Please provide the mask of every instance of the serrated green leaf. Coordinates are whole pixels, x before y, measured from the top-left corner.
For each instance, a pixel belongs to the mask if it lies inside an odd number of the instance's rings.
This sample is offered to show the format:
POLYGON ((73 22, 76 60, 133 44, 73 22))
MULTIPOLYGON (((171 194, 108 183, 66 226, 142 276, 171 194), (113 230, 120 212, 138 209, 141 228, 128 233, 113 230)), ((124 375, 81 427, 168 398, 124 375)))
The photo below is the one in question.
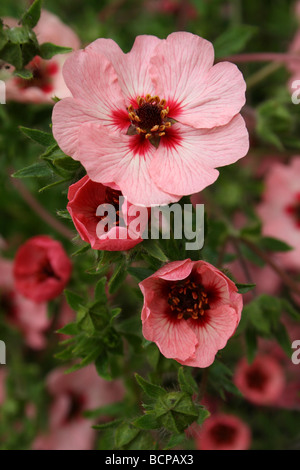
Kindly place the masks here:
POLYGON ((17 171, 11 177, 18 178, 40 177, 48 177, 53 176, 53 174, 47 164, 45 164, 42 162, 38 162, 17 171))
POLYGON ((21 21, 24 26, 28 26, 29 28, 33 28, 38 22, 40 18, 42 5, 42 0, 35 0, 23 15, 21 19, 21 21))
POLYGON ((166 391, 161 387, 157 385, 155 385, 147 381, 142 377, 138 374, 135 374, 135 377, 138 383, 141 387, 146 395, 150 397, 151 398, 157 399, 159 397, 166 395, 166 391))

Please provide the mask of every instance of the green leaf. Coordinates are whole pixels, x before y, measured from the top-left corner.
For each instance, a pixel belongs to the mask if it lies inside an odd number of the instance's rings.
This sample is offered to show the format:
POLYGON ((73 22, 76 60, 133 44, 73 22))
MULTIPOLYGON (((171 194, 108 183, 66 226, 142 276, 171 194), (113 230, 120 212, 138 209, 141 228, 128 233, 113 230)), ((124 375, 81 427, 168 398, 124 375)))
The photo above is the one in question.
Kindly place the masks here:
POLYGON ((181 433, 183 434, 174 435, 171 437, 166 445, 163 450, 168 450, 173 449, 173 448, 178 446, 187 438, 185 433, 181 433))
POLYGON ((252 328, 248 328, 245 333, 246 345, 246 351, 248 363, 251 364, 253 361, 255 357, 257 349, 257 337, 255 332, 252 328))
POLYGON ((273 334, 279 344, 288 356, 290 356, 291 352, 291 345, 292 343, 288 333, 284 324, 280 323, 279 323, 275 329, 273 330, 273 334))
POLYGON ((191 370, 183 367, 180 367, 178 371, 178 380, 181 390, 186 393, 190 395, 194 395, 192 394, 197 393, 199 388, 191 373, 191 370))
POLYGON ((106 352, 103 350, 101 354, 98 357, 95 362, 95 366, 98 374, 104 379, 109 381, 113 378, 111 373, 110 366, 109 358, 106 352))
POLYGON ((138 282, 140 282, 152 275, 155 272, 152 270, 147 268, 139 267, 129 267, 127 270, 129 274, 136 278, 138 282))
POLYGON ((124 446, 128 444, 138 435, 140 431, 136 428, 129 424, 125 423, 123 423, 116 429, 115 436, 115 444, 117 449, 119 449, 124 446))
POLYGON ((47 147, 55 145, 57 148, 57 145, 52 134, 41 131, 36 129, 32 129, 21 126, 19 128, 22 132, 24 134, 32 140, 37 143, 44 147, 47 147))
POLYGON ((257 32, 258 28, 254 26, 246 25, 236 25, 232 26, 214 41, 214 45, 215 53, 216 58, 221 58, 230 55, 235 54, 243 50, 248 42, 254 35, 257 32))
POLYGON ((98 430, 102 430, 115 427, 119 425, 123 420, 121 418, 119 419, 114 420, 101 424, 99 424, 92 426, 92 428, 98 430))
POLYGON ((243 294, 248 292, 249 291, 250 291, 256 287, 256 284, 244 284, 236 283, 236 287, 238 288, 238 293, 243 294))
POLYGON ((168 259, 165 254, 164 254, 157 241, 153 240, 146 240, 142 242, 142 247, 146 250, 148 254, 157 259, 163 262, 167 262, 169 260, 168 259))
POLYGON ((95 295, 94 293, 95 300, 100 301, 104 300, 104 302, 105 304, 107 299, 106 295, 106 291, 105 289, 106 283, 106 277, 102 277, 97 283, 95 287, 95 295))
POLYGON ((158 429, 160 426, 156 419, 154 412, 149 412, 144 415, 134 420, 132 424, 137 427, 141 429, 146 430, 158 429))
POLYGON ((17 178, 40 177, 48 177, 53 176, 53 174, 47 164, 45 164, 42 162, 38 162, 17 171, 12 175, 12 177, 17 178))
POLYGON ((51 43, 43 43, 40 47, 40 54, 39 54, 42 58, 47 60, 51 59, 54 55, 68 53, 72 52, 72 48, 55 45, 51 43))
POLYGON ((81 296, 75 293, 68 290, 65 290, 64 292, 67 302, 72 309, 76 312, 80 309, 83 303, 83 300, 81 296))
POLYGON ((281 240, 270 237, 263 237, 260 241, 259 245, 265 250, 272 252, 285 252, 293 250, 293 248, 289 245, 283 241, 281 240))
POLYGON ((125 262, 122 262, 118 265, 117 265, 108 283, 109 287, 109 293, 112 294, 116 292, 126 278, 127 276, 127 271, 125 266, 125 262))
POLYGON ((33 78, 33 76, 32 72, 28 69, 21 69, 23 70, 18 70, 14 72, 14 75, 21 78, 25 80, 29 80, 33 78))
POLYGON ((56 331, 59 333, 67 335, 71 335, 72 336, 78 334, 79 331, 77 323, 69 323, 62 328, 56 331))
POLYGON ((33 28, 38 22, 40 18, 42 5, 42 0, 35 0, 23 15, 21 19, 22 24, 28 26, 29 28, 33 28))
POLYGON ((146 395, 150 397, 151 398, 156 399, 159 397, 166 395, 166 391, 161 387, 157 385, 155 385, 147 381, 142 377, 138 374, 135 374, 135 377, 138 383, 141 387, 146 395))
POLYGON ((23 60, 21 48, 19 44, 13 44, 9 42, 1 49, 0 55, 0 59, 4 62, 6 62, 12 65, 18 69, 22 69, 23 64, 23 60))

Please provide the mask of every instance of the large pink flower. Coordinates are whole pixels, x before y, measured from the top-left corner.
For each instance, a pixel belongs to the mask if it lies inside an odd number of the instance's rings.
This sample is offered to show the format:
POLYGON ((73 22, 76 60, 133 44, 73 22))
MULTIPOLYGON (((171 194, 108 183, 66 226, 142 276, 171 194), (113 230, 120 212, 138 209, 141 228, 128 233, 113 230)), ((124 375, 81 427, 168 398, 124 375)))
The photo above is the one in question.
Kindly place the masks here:
MULTIPOLYGON (((132 221, 132 217, 128 217, 128 213, 132 208, 132 204, 127 204, 125 200, 120 204, 119 198, 123 196, 120 191, 92 181, 87 175, 76 183, 70 186, 68 194, 69 203, 67 207, 76 228, 83 240, 91 244, 93 249, 115 251, 126 250, 130 249, 142 241, 141 235, 147 224, 148 220, 148 211, 145 212, 144 223, 138 225, 137 230, 129 230, 128 225, 132 221), (116 217, 114 222, 105 226, 102 231, 97 233, 98 224, 102 220, 104 224, 107 219, 106 215, 96 216, 97 209, 101 204, 104 209, 107 204, 115 208, 116 217)), ((139 217, 138 210, 137 217, 139 217)))
POLYGON ((72 266, 70 261, 61 243, 45 235, 41 235, 30 238, 19 249, 15 257, 14 264, 14 276, 16 289, 25 297, 38 302, 50 300, 56 297, 62 292, 69 280, 71 274, 72 266))
POLYGON ((94 409, 122 400, 124 395, 124 387, 120 381, 107 382, 99 377, 93 365, 90 365, 84 368, 66 375, 64 367, 56 369, 50 373, 47 379, 47 387, 49 392, 52 397, 52 404, 50 408, 49 427, 49 431, 47 434, 38 436, 33 445, 34 450, 88 450, 92 449, 95 438, 95 431, 91 428, 94 423, 83 417, 83 411, 94 409))
POLYGON ((234 334, 240 320, 242 307, 242 296, 238 294, 235 284, 220 271, 208 263, 203 261, 193 262, 189 259, 169 263, 139 284, 144 296, 144 305, 142 313, 143 333, 147 340, 155 342, 164 356, 174 359, 184 365, 204 368, 212 364, 217 352, 225 347, 229 338, 234 334))
POLYGON ((235 373, 234 380, 235 384, 238 388, 248 400, 258 405, 270 405, 275 403, 281 396, 285 386, 285 378, 283 369, 275 358, 267 355, 261 355, 256 357, 255 361, 251 365, 243 358, 238 364, 235 373))
MULTIPOLYGON (((6 96, 8 100, 31 103, 53 103, 52 97, 56 97, 63 98, 71 95, 64 81, 62 73, 62 67, 68 55, 64 54, 60 54, 47 61, 37 56, 25 67, 32 71, 33 75, 32 79, 26 80, 16 77, 10 78, 6 83, 6 96)), ((48 11, 42 10, 40 20, 34 29, 39 43, 50 42, 60 46, 73 48, 75 51, 80 47, 80 43, 79 39, 73 31, 69 27, 62 23, 60 19, 48 11)), ((10 18, 3 18, 4 25, 14 28, 18 24, 17 20, 10 18)))
POLYGON ((248 134, 242 117, 238 114, 245 101, 245 83, 241 73, 234 64, 224 62, 213 66, 214 58, 213 45, 209 42, 188 32, 176 32, 161 40, 153 36, 138 36, 129 54, 124 54, 114 41, 107 39, 98 39, 83 50, 74 52, 65 64, 63 72, 66 83, 74 98, 66 98, 55 105, 53 113, 53 130, 55 138, 64 152, 83 164, 91 180, 105 184, 116 183, 125 197, 132 203, 146 206, 168 203, 179 200, 181 196, 197 192, 214 182, 219 174, 215 168, 233 163, 247 154, 248 148, 248 134))
POLYGON ((300 266, 300 157, 296 156, 288 165, 278 163, 274 164, 267 175, 265 182, 265 189, 262 202, 258 206, 257 211, 263 222, 263 234, 283 240, 294 249, 288 252, 277 254, 278 258, 285 268, 299 270, 300 266))
POLYGON ((44 335, 45 331, 50 327, 51 321, 48 317, 47 303, 43 302, 38 303, 26 298, 16 291, 14 284, 13 271, 13 262, 2 258, 0 258, 0 304, 4 312, 9 323, 13 325, 23 333, 27 345, 33 349, 41 349, 45 347, 46 343, 44 335))
POLYGON ((239 418, 233 415, 225 414, 216 414, 216 415, 209 417, 202 426, 197 438, 197 450, 248 450, 251 444, 251 432, 248 426, 239 418))

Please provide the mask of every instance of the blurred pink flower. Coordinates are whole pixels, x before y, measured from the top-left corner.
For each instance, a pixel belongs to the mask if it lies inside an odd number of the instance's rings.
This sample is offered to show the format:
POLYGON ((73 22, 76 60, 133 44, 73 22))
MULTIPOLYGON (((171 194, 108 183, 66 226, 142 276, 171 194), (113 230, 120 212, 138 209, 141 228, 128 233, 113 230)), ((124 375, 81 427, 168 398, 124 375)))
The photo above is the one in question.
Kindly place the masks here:
POLYGON ((237 387, 242 393, 246 399, 255 404, 260 405, 271 405, 275 403, 282 394, 285 386, 285 380, 283 368, 275 358, 265 355, 258 355, 250 365, 245 358, 241 359, 236 368, 234 378, 234 382, 237 387))
POLYGON ((266 176, 264 193, 262 202, 258 205, 257 210, 263 225, 262 230, 264 235, 280 239, 284 241, 294 249, 291 251, 277 254, 277 258, 284 267, 288 269, 300 270, 300 157, 296 155, 290 163, 286 165, 278 163, 274 164, 266 176))
POLYGON ((130 53, 124 54, 114 41, 107 39, 98 39, 83 50, 73 53, 64 66, 64 78, 73 96, 62 100, 55 105, 53 112, 53 130, 55 138, 64 152, 82 163, 92 181, 109 185, 113 182, 119 187, 123 195, 133 204, 148 206, 178 201, 182 196, 200 191, 215 181, 220 173, 215 168, 233 163, 245 156, 249 149, 248 133, 239 111, 245 103, 245 84, 242 74, 234 64, 225 62, 214 65, 214 51, 211 43, 195 35, 185 32, 176 32, 161 40, 153 36, 138 36, 130 53))
POLYGON ((94 366, 90 365, 86 367, 70 374, 66 374, 64 368, 60 368, 56 369, 50 373, 47 379, 47 388, 53 400, 50 408, 49 425, 49 431, 47 434, 38 436, 33 444, 33 449, 38 450, 89 450, 93 448, 96 435, 91 426, 96 423, 87 419, 82 416, 84 411, 94 409, 123 400, 124 390, 123 384, 119 381, 108 382, 99 377, 94 366))
POLYGON ((71 274, 72 266, 70 261, 61 243, 45 235, 38 235, 27 240, 18 250, 14 261, 14 277, 16 290, 27 298, 38 302, 51 300, 61 294, 69 280, 71 274))
POLYGON ((13 274, 13 262, 2 258, 0 258, 0 303, 7 317, 7 321, 21 331, 24 336, 26 344, 33 349, 41 349, 45 347, 46 343, 44 332, 49 328, 51 321, 48 316, 47 304, 43 302, 39 303, 29 300, 15 290, 13 274))
POLYGON ((139 231, 128 231, 128 224, 132 221, 128 216, 128 211, 133 207, 124 200, 121 209, 119 206, 119 197, 122 197, 122 193, 118 190, 92 181, 87 175, 69 187, 68 198, 69 202, 67 208, 72 218, 74 224, 82 239, 91 245, 93 249, 101 250, 116 251, 129 250, 142 241, 141 234, 145 228, 148 222, 148 211, 145 216, 144 224, 140 224, 139 231), (97 227, 100 221, 104 219, 107 221, 108 217, 106 215, 98 216, 96 214, 98 206, 106 204, 114 206, 117 215, 116 220, 116 225, 101 235, 101 233, 97 234, 97 227), (125 227, 120 221, 124 222, 125 227))
MULTIPOLYGON (((65 84, 62 73, 62 67, 69 54, 59 54, 48 60, 44 60, 37 56, 25 67, 32 71, 34 77, 30 80, 25 80, 18 77, 10 77, 6 83, 6 95, 8 100, 30 103, 53 103, 52 97, 58 96, 60 99, 71 95, 65 84)), ((50 42, 63 47, 69 47, 75 50, 80 48, 80 42, 76 34, 57 17, 48 11, 42 10, 41 16, 37 25, 34 29, 39 43, 50 42)), ((18 23, 14 18, 3 18, 4 24, 14 28, 18 23)))
POLYGON ((144 296, 144 304, 142 312, 143 334, 147 340, 155 342, 165 357, 174 359, 184 365, 196 367, 207 367, 213 363, 216 353, 225 347, 229 338, 234 334, 240 320, 243 303, 242 296, 238 294, 235 284, 220 271, 208 263, 203 261, 193 262, 188 259, 183 261, 171 262, 143 281, 139 285, 144 296))
POLYGON ((249 450, 251 443, 251 432, 248 426, 239 418, 233 415, 225 414, 215 414, 204 421, 197 437, 196 445, 198 450, 249 450))

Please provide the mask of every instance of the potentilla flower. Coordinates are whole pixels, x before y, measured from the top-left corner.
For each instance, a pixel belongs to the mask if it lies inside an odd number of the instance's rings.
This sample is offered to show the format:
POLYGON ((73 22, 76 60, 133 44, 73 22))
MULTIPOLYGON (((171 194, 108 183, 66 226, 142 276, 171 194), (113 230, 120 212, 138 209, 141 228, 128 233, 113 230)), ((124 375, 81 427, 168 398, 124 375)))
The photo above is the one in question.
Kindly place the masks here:
POLYGON ((300 157, 296 156, 288 165, 278 163, 274 164, 268 173, 265 180, 265 188, 262 201, 258 206, 257 211, 262 220, 262 230, 264 235, 277 238, 284 241, 294 249, 290 251, 276 254, 282 265, 289 269, 299 270, 300 266, 300 157))
POLYGON ((236 285, 220 271, 210 264, 203 261, 193 262, 189 259, 169 263, 139 284, 144 296, 144 304, 142 312, 143 334, 147 340, 155 342, 165 357, 174 359, 184 365, 206 368, 213 363, 216 353, 226 345, 228 340, 234 333, 240 320, 243 302, 242 297, 237 291, 236 285))
POLYGON ((50 237, 45 235, 39 235, 30 239, 19 248, 14 261, 14 272, 15 286, 18 292, 25 297, 37 302, 46 301, 55 298, 62 292, 69 280, 72 268, 71 263, 63 247, 60 242, 54 240, 50 237))
POLYGON ((214 51, 211 43, 188 32, 176 32, 161 40, 153 36, 138 36, 129 54, 124 54, 114 41, 107 39, 98 39, 83 50, 74 52, 64 65, 64 77, 73 97, 62 100, 55 105, 53 113, 53 130, 55 138, 64 152, 83 164, 89 177, 94 181, 109 185, 113 182, 118 186, 125 197, 133 204, 149 206, 177 201, 184 195, 198 192, 215 181, 220 173, 214 168, 230 164, 245 156, 248 150, 248 134, 243 120, 239 112, 245 101, 245 84, 242 74, 235 65, 225 62, 214 65, 214 51))
MULTIPOLYGON (((66 86, 62 74, 62 67, 66 59, 69 54, 58 54, 49 60, 45 60, 37 56, 25 67, 32 72, 33 76, 29 81, 18 77, 12 77, 7 80, 6 85, 6 96, 7 100, 31 103, 53 103, 52 98, 56 96, 62 98, 70 96, 70 92, 66 86)), ((80 45, 79 39, 72 29, 62 23, 58 17, 47 11, 42 10, 40 20, 34 29, 39 43, 50 42, 63 47, 69 47, 75 50, 79 49, 80 45)), ((3 24, 12 27, 18 26, 18 21, 12 18, 3 18, 3 24)), ((14 67, 10 67, 11 73, 14 67)))
POLYGON ((127 204, 123 197, 121 192, 117 189, 113 189, 100 183, 93 182, 87 175, 76 183, 70 186, 68 194, 68 198, 69 202, 67 208, 72 218, 74 224, 78 232, 83 240, 91 244, 92 249, 115 251, 127 250, 131 248, 142 241, 141 235, 147 224, 148 220, 148 213, 147 210, 143 221, 139 216, 138 207, 135 211, 141 222, 135 229, 130 230, 131 222, 136 219, 133 217, 129 217, 128 212, 134 209, 131 204, 127 204), (102 206, 101 215, 97 215, 99 206, 102 206), (106 206, 112 213, 104 211, 106 206), (104 226, 99 228, 101 221, 104 226))
POLYGON ((257 356, 253 363, 249 364, 245 358, 241 359, 236 368, 234 379, 235 384, 242 393, 246 399, 255 404, 260 405, 268 405, 275 404, 276 402, 282 394, 285 386, 285 378, 283 369, 277 360, 268 355, 260 355, 262 356, 257 356))
POLYGON ((7 259, 0 258, 0 309, 5 315, 8 322, 22 332, 25 341, 28 346, 33 349, 43 349, 46 345, 45 332, 50 327, 51 321, 48 317, 48 310, 46 302, 35 302, 26 298, 16 291, 14 284, 13 269, 13 262, 7 259))
POLYGON ((108 382, 99 377, 94 366, 90 365, 86 367, 70 374, 66 374, 65 368, 58 368, 51 372, 47 378, 47 389, 52 398, 52 403, 50 407, 49 424, 49 433, 38 436, 33 444, 33 449, 38 450, 88 450, 92 449, 95 439, 95 432, 91 426, 96 423, 87 419, 83 416, 84 411, 91 410, 123 400, 124 388, 122 383, 117 380, 108 382))
POLYGON ((204 421, 197 438, 197 450, 248 450, 251 444, 251 432, 248 426, 239 418, 233 415, 225 414, 217 414, 210 417, 204 421))

